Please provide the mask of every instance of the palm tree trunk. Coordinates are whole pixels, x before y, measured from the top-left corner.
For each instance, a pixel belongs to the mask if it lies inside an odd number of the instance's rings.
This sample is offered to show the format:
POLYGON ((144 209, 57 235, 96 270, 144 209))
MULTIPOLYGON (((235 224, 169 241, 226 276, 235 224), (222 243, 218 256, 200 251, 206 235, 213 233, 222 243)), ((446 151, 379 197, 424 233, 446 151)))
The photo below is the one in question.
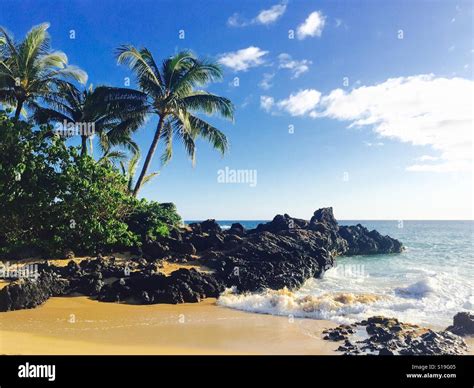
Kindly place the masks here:
POLYGON ((87 136, 83 136, 85 135, 81 136, 81 140, 82 144, 81 145, 81 156, 86 155, 87 153, 87 136))
POLYGON ((146 175, 149 165, 156 150, 157 146, 161 133, 164 123, 164 117, 160 116, 159 122, 152 142, 148 152, 141 172, 139 177, 137 181, 133 192, 133 196, 136 197, 141 187, 143 180, 146 175))
POLYGON ((21 112, 24 101, 20 100, 18 100, 14 118, 16 122, 19 119, 21 112))
POLYGON ((90 137, 89 138, 90 154, 93 158, 94 151, 93 146, 93 140, 92 136, 90 137))

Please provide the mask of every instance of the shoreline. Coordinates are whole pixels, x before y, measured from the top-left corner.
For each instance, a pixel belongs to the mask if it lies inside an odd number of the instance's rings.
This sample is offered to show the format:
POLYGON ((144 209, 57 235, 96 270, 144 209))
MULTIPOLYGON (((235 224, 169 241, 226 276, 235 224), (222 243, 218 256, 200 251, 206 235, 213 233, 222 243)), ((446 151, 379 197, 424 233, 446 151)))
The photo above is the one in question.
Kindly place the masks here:
MULTIPOLYGON (((0 314, 0 354, 7 355, 301 355, 342 355, 336 351, 340 343, 321 339, 323 330, 338 326, 337 322, 300 318, 291 320, 286 317, 247 312, 216 305, 216 299, 210 298, 198 303, 186 303, 178 305, 137 305, 99 302, 84 296, 52 297, 45 304, 34 309, 13 311, 0 314)), ((469 348, 468 355, 474 355, 474 337, 465 338, 469 348)))
POLYGON ((43 305, 34 309, 13 311, 0 314, 0 354, 54 355, 75 355, 79 354, 116 355, 203 355, 260 354, 289 355, 293 354, 336 355, 339 344, 321 339, 322 330, 338 325, 332 322, 307 319, 294 319, 292 323, 287 317, 250 313, 218 306, 215 299, 207 299, 198 304, 164 305, 135 305, 99 302, 82 296, 52 298, 43 305))

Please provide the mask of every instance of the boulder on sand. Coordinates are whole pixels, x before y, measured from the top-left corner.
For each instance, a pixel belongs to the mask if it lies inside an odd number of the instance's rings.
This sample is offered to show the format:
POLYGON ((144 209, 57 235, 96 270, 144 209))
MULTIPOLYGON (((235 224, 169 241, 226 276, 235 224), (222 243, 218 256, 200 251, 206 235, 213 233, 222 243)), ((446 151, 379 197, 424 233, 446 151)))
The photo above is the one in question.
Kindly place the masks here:
POLYGON ((23 309, 27 309, 36 307, 42 304, 52 296, 60 296, 65 294, 69 285, 69 281, 59 277, 56 273, 43 271, 37 278, 23 278, 15 281, 0 289, 0 311, 2 312, 23 309))
POLYGON ((459 312, 454 316, 453 321, 453 325, 448 327, 446 330, 461 336, 474 335, 474 314, 467 312, 459 312))

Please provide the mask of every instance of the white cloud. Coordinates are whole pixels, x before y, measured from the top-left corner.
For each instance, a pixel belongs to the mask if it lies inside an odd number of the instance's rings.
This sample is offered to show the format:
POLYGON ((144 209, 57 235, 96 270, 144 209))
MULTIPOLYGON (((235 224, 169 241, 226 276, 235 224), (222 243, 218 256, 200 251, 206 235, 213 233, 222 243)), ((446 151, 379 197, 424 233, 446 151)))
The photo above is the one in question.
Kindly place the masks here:
POLYGON ((298 78, 302 74, 308 71, 310 66, 313 63, 309 60, 304 59, 299 61, 293 60, 291 56, 287 53, 283 53, 278 56, 279 62, 279 68, 285 69, 289 69, 292 73, 292 78, 298 78))
POLYGON ((286 99, 280 100, 277 104, 278 108, 287 112, 293 116, 297 116, 310 115, 312 118, 316 113, 314 110, 318 104, 320 100, 321 94, 319 91, 312 89, 299 90, 296 94, 292 94, 286 99))
POLYGON ((265 90, 267 90, 271 88, 273 86, 272 81, 275 75, 274 73, 264 73, 263 76, 263 78, 259 84, 259 88, 260 87, 265 90))
POLYGON ((269 25, 275 23, 285 13, 286 9, 286 2, 282 2, 273 6, 268 9, 261 10, 256 17, 250 20, 243 18, 240 14, 236 13, 229 17, 227 22, 229 26, 234 27, 245 27, 251 25, 257 24, 264 25, 269 25))
POLYGON ((255 19, 258 23, 266 25, 269 24, 276 22, 285 12, 286 10, 286 4, 277 4, 266 10, 262 10, 257 16, 255 19))
POLYGON ((275 102, 273 97, 267 96, 261 96, 260 99, 260 107, 264 110, 268 112, 273 108, 275 102))
POLYGON ((320 37, 323 29, 325 25, 325 16, 319 11, 315 11, 310 14, 303 23, 298 26, 297 31, 297 38, 301 40, 307 37, 313 37, 317 36, 320 37))
POLYGON ((469 170, 472 166, 472 138, 474 81, 460 78, 437 78, 433 75, 419 75, 417 76, 394 78, 373 86, 362 86, 349 92, 337 89, 322 98, 317 115, 353 122, 349 126, 372 126, 375 132, 382 136, 417 145, 430 146, 441 153, 441 160, 436 164, 419 164, 407 167, 408 171, 433 171, 437 172, 461 170, 469 170))
POLYGON ((228 18, 227 23, 229 26, 234 27, 243 27, 249 24, 247 23, 249 22, 244 21, 238 13, 234 13, 233 15, 228 18))
POLYGON ((423 171, 442 172, 472 170, 473 148, 473 127, 474 81, 468 79, 436 77, 432 74, 393 78, 372 86, 361 86, 350 91, 336 89, 321 97, 321 93, 313 89, 301 91, 274 105, 294 116, 306 115, 314 118, 323 117, 351 122, 349 127, 371 127, 381 138, 389 138, 419 146, 428 146, 441 154, 437 160, 425 158, 418 163, 407 167, 407 171, 423 171))
POLYGON ((219 57, 219 63, 232 69, 235 71, 245 71, 252 67, 258 66, 264 63, 263 57, 269 52, 261 49, 257 47, 251 46, 250 47, 236 51, 223 54, 219 57))

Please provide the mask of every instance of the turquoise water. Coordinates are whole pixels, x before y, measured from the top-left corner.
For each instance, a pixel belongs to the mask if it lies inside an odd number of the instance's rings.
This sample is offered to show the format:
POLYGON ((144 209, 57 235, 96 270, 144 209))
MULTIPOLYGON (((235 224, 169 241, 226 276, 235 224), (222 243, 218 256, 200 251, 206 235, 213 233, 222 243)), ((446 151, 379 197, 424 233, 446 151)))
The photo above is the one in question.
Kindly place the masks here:
MULTIPOLYGON (((249 311, 282 315, 289 315, 319 319, 327 319, 347 323, 375 315, 393 316, 407 322, 432 325, 443 327, 451 323, 455 312, 474 310, 474 221, 405 221, 401 223, 397 221, 338 221, 342 225, 350 225, 360 223, 367 227, 401 240, 407 249, 402 254, 366 256, 338 257, 336 267, 327 271, 322 279, 311 279, 298 291, 291 293, 269 291, 259 294, 235 295, 229 292, 220 298, 220 303, 226 306, 249 311)), ((241 221, 246 227, 254 227, 259 221, 241 221)), ((221 226, 229 225, 234 221, 222 221, 221 226)))

